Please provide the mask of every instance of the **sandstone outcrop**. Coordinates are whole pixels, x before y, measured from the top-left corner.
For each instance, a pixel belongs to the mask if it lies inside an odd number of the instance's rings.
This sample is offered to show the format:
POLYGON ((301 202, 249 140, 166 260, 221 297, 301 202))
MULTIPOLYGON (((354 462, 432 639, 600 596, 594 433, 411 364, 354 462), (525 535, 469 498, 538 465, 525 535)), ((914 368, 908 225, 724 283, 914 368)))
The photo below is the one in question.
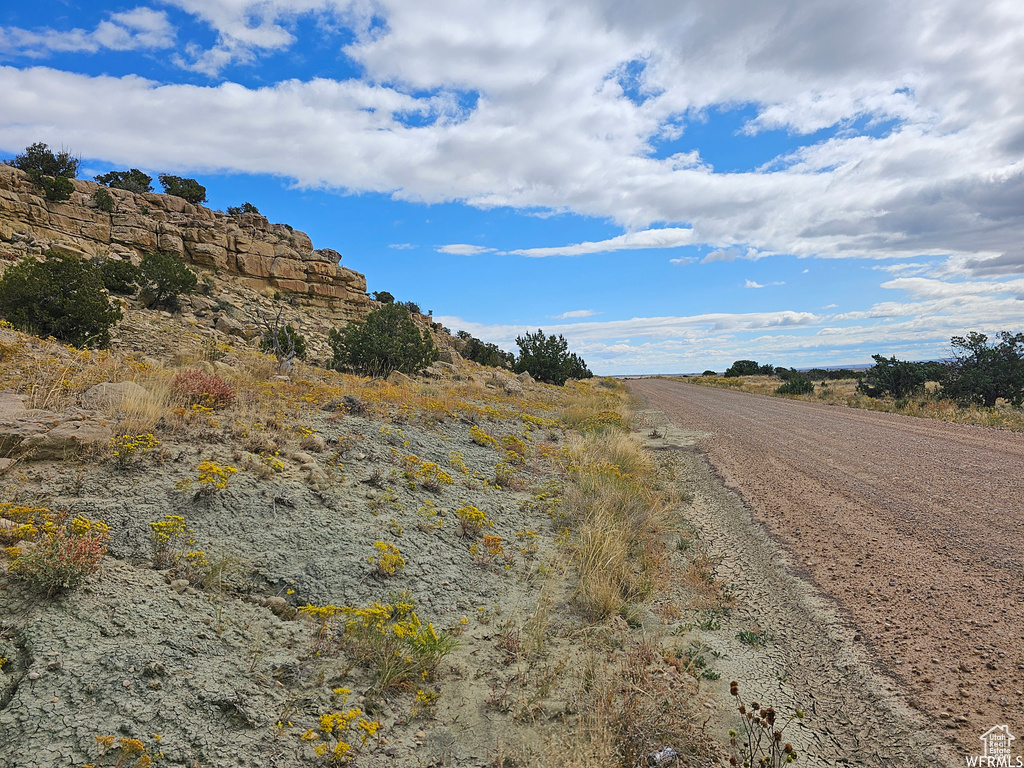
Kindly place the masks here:
POLYGON ((308 235, 282 224, 271 224, 264 216, 249 213, 231 216, 164 194, 139 194, 109 188, 115 204, 112 214, 99 209, 92 199, 98 183, 77 179, 73 181, 75 191, 67 202, 49 202, 21 170, 0 164, 0 261, 14 262, 27 255, 38 255, 51 250, 88 257, 117 257, 138 263, 143 253, 159 250, 174 254, 193 265, 229 276, 257 292, 286 294, 292 303, 328 309, 338 320, 361 320, 369 310, 365 276, 339 265, 341 254, 329 248, 315 249, 308 235))

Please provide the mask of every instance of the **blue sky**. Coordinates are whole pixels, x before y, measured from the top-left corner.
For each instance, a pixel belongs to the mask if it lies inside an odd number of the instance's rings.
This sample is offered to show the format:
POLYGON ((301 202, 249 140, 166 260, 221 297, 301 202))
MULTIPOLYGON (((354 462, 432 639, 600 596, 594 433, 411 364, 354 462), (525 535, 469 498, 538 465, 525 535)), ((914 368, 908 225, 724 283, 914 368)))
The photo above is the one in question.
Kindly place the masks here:
POLYGON ((418 302, 446 324, 514 350, 515 335, 538 327, 563 334, 598 374, 720 370, 739 357, 795 367, 867 362, 873 353, 920 359, 945 356, 951 335, 1024 327, 1024 7, 1012 2, 872 1, 857 3, 663 0, 496 3, 489 0, 165 0, 127 3, 39 0, 0 7, 0 154, 11 156, 37 140, 81 155, 83 176, 131 167, 195 177, 208 187, 211 208, 254 202, 266 216, 308 232, 316 246, 338 249, 345 265, 366 274, 369 288, 418 302))

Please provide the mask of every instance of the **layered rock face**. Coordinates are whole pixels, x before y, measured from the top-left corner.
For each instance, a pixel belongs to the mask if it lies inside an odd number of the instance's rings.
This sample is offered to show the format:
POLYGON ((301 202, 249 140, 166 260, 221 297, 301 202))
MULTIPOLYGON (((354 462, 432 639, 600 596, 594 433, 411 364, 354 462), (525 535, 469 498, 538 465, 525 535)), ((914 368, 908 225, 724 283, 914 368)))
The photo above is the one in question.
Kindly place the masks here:
POLYGON ((260 214, 226 215, 164 194, 138 194, 110 188, 115 210, 110 214, 97 208, 91 196, 101 185, 83 180, 73 180, 75 191, 67 202, 50 202, 22 171, 0 164, 0 259, 11 261, 52 250, 88 257, 117 257, 138 263, 143 253, 164 250, 194 265, 234 276, 241 283, 258 291, 287 294, 292 302, 327 309, 340 320, 361 320, 369 310, 364 275, 338 265, 342 255, 332 249, 315 249, 307 234, 280 224, 272 224, 260 214))

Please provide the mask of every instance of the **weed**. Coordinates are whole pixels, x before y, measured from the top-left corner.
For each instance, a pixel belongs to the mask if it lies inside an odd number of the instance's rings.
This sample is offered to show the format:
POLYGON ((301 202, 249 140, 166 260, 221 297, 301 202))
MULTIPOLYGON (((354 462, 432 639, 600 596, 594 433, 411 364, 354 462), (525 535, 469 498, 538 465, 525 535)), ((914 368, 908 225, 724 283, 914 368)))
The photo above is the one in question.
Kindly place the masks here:
POLYGON ((762 707, 756 702, 745 703, 739 694, 738 682, 732 681, 730 685, 730 694, 737 699, 737 710, 741 716, 742 734, 734 730, 730 731, 730 744, 738 753, 730 757, 730 763, 734 766, 776 768, 797 761, 797 754, 792 745, 783 741, 784 730, 795 719, 802 719, 804 715, 801 710, 797 710, 785 723, 779 724, 777 714, 772 707, 762 707))
POLYGON ((432 678, 440 661, 457 647, 457 643, 449 634, 436 631, 432 624, 423 625, 415 612, 415 604, 407 593, 394 596, 386 602, 376 601, 364 608, 345 606, 303 606, 300 610, 314 626, 311 630, 312 649, 320 653, 346 652, 352 659, 368 668, 374 676, 373 692, 378 693, 405 684, 414 679, 424 681, 432 678), (337 633, 334 624, 341 616, 345 619, 343 628, 337 633))
POLYGON ((455 514, 459 519, 462 526, 464 536, 471 538, 477 538, 484 527, 489 527, 493 526, 493 522, 489 520, 484 512, 472 505, 466 505, 455 510, 455 514))
POLYGON ((370 564, 375 565, 376 572, 380 575, 385 576, 393 576, 399 571, 404 569, 406 564, 405 560, 402 556, 398 547, 393 544, 380 541, 376 541, 374 546, 378 553, 367 558, 367 560, 370 564))
POLYGON ((741 630, 736 636, 741 643, 755 647, 766 645, 769 639, 767 631, 763 630, 759 632, 752 630, 741 630))
POLYGON ((118 468, 125 469, 138 461, 141 454, 155 449, 159 442, 151 433, 131 435, 126 434, 113 437, 110 441, 113 457, 118 468))
POLYGON ((75 589, 89 576, 99 570, 100 561, 105 553, 110 529, 104 522, 79 516, 66 523, 44 508, 16 507, 12 505, 0 505, 5 517, 15 520, 21 518, 22 524, 14 530, 14 537, 21 540, 23 544, 4 550, 10 561, 9 569, 12 574, 32 585, 46 590, 48 597, 61 591, 75 589))
POLYGON ((483 447, 489 447, 498 448, 498 443, 496 439, 482 430, 479 426, 474 425, 470 427, 469 434, 472 442, 483 447))
POLYGON ((199 405, 213 409, 227 407, 235 400, 235 391, 222 377, 195 369, 179 372, 174 378, 172 384, 173 391, 188 405, 199 405))

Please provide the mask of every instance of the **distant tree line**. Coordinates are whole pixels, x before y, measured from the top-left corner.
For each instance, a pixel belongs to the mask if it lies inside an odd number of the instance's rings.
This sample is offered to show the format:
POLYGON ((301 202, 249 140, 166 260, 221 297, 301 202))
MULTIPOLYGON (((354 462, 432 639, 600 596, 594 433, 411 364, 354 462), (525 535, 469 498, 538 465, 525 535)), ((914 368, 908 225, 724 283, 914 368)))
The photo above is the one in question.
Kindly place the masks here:
MULTIPOLYGON (((804 372, 758 363, 753 360, 737 360, 723 373, 726 377, 773 375, 785 382, 777 391, 783 394, 799 394, 813 392, 813 381, 859 378, 858 391, 869 397, 878 398, 888 396, 899 399, 920 395, 925 391, 927 381, 939 384, 936 396, 951 399, 962 406, 977 405, 992 408, 1000 397, 1016 408, 1024 404, 1024 334, 1004 330, 990 343, 987 334, 976 332, 951 338, 952 357, 945 361, 907 361, 878 354, 872 355, 874 364, 864 371, 814 368, 804 372)), ((716 375, 710 369, 701 375, 716 375)))

